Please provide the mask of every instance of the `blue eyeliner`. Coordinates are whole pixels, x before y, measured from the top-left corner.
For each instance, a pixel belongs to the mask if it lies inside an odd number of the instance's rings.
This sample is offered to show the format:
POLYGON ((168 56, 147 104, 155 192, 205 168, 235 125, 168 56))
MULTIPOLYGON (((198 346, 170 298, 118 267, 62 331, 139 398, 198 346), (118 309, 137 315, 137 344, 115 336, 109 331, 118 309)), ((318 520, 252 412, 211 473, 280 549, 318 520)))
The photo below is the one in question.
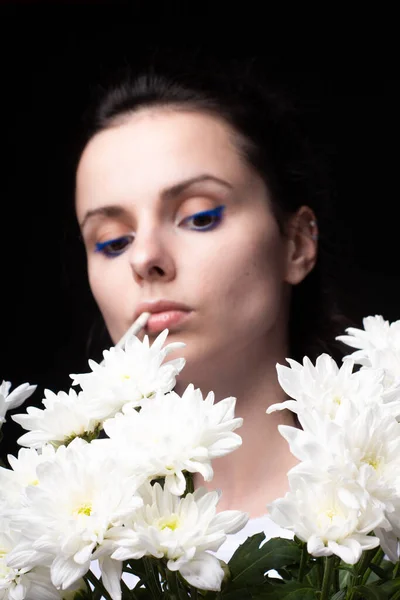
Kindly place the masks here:
MULTIPOLYGON (((190 221, 201 218, 206 218, 214 219, 209 223, 205 224, 196 227, 195 225, 189 226, 190 231, 203 232, 209 231, 218 226, 222 219, 222 215, 226 205, 220 205, 213 209, 199 212, 184 218, 180 223, 187 225, 190 221)), ((102 253, 108 258, 115 258, 124 252, 126 247, 132 240, 132 235, 125 235, 107 240, 103 242, 96 242, 94 251, 102 253), (119 249, 112 249, 112 244, 122 244, 119 249)))
POLYGON ((103 251, 106 247, 112 244, 128 238, 128 236, 122 236, 108 240, 104 242, 97 242, 95 245, 95 252, 99 252, 103 251))
POLYGON ((194 228, 195 231, 208 231, 219 225, 220 221, 221 221, 223 212, 225 208, 225 205, 220 205, 213 209, 199 212, 194 214, 189 217, 185 218, 183 222, 185 223, 193 219, 200 217, 216 217, 216 221, 207 226, 199 228, 194 228))

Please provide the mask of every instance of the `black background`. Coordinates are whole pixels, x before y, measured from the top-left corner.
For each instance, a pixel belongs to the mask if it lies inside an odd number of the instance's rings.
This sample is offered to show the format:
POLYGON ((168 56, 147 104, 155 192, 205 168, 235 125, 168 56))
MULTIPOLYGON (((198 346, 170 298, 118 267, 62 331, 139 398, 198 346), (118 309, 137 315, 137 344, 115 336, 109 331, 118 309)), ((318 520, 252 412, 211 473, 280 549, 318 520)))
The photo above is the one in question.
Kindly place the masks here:
MULTIPOLYGON (((108 72, 125 64, 139 64, 154 51, 219 55, 256 58, 297 98, 299 105, 307 112, 315 140, 330 163, 337 216, 336 226, 340 265, 337 276, 343 310, 359 326, 364 315, 381 314, 388 320, 400 319, 400 274, 398 265, 399 193, 398 179, 399 167, 399 57, 395 15, 382 8, 350 13, 333 4, 307 11, 282 3, 280 14, 267 3, 198 3, 142 2, 120 3, 1 3, 0 7, 1 157, 1 352, 0 379, 10 380, 14 386, 27 381, 38 384, 38 390, 28 403, 39 404, 45 387, 56 391, 69 388, 69 373, 87 370, 87 341, 97 311, 87 286, 84 255, 73 213, 74 168, 81 126, 81 117, 92 91, 108 72)), ((16 439, 23 431, 8 417, 0 454, 17 451, 16 439)), ((90 355, 98 360, 100 344, 90 355)), ((108 338, 97 335, 104 345, 108 338)))

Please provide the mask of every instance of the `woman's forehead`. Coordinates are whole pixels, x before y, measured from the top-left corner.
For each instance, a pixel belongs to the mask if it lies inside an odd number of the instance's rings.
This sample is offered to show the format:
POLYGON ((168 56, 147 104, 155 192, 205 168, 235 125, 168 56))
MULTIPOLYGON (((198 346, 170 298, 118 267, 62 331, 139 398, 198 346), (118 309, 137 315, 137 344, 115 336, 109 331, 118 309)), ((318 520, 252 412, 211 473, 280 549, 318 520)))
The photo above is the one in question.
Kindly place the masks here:
POLYGON ((233 136, 231 128, 221 120, 210 115, 196 112, 164 110, 140 111, 114 126, 101 131, 90 140, 82 155, 77 174, 77 203, 83 197, 93 198, 100 195, 124 195, 128 192, 134 196, 142 194, 158 195, 163 191, 179 184, 180 182, 205 175, 204 180, 220 180, 234 188, 248 183, 254 175, 241 156, 233 141, 233 136))
POLYGON ((177 151, 181 150, 188 154, 188 158, 200 156, 204 157, 204 152, 211 153, 212 158, 221 157, 226 158, 227 151, 235 153, 234 134, 232 128, 221 119, 216 116, 201 112, 159 107, 161 108, 143 109, 130 115, 97 133, 89 142, 83 152, 79 167, 83 163, 99 163, 102 159, 106 165, 110 158, 122 159, 125 155, 127 160, 135 160, 147 158, 149 153, 155 156, 160 152, 177 151))

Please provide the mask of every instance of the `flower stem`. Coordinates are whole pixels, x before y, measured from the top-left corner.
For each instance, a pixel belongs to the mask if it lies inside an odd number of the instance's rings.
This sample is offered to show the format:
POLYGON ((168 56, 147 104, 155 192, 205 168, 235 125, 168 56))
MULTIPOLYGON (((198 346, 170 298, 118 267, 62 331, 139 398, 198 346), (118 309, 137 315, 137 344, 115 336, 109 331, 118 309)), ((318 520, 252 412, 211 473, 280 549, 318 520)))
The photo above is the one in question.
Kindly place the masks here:
POLYGON ((334 592, 339 592, 340 590, 340 585, 339 570, 338 566, 340 561, 341 560, 337 561, 336 562, 333 574, 333 580, 334 592))
POLYGON ((325 558, 324 572, 320 600, 328 600, 330 597, 331 584, 333 572, 336 565, 336 556, 333 555, 325 558))
POLYGON ((308 552, 307 551, 307 546, 305 543, 302 549, 299 568, 298 581, 301 583, 303 580, 307 563, 308 552))
POLYGON ((144 556, 143 561, 146 573, 146 582, 151 593, 153 598, 157 599, 161 597, 161 593, 162 593, 160 584, 159 580, 154 571, 153 566, 150 559, 144 556))
POLYGON ((397 576, 400 569, 400 559, 396 564, 393 571, 393 575, 392 577, 394 580, 397 576))
POLYGON ((371 571, 369 566, 375 559, 380 562, 379 555, 379 548, 377 552, 376 549, 370 549, 372 550, 365 551, 362 556, 358 563, 354 566, 354 570, 350 580, 348 589, 346 597, 346 600, 353 600, 356 593, 353 588, 361 582, 366 582, 368 578, 371 571))
POLYGON ((322 584, 323 574, 323 569, 322 565, 321 558, 318 558, 316 562, 316 571, 317 585, 318 589, 321 588, 322 584))
POLYGON ((383 551, 379 546, 378 549, 375 553, 371 560, 369 562, 367 567, 362 575, 362 579, 361 582, 363 585, 367 583, 369 577, 372 571, 370 567, 371 564, 380 565, 381 562, 384 556, 384 552, 383 551))
POLYGON ((194 478, 192 473, 184 470, 184 474, 186 482, 186 488, 184 493, 183 496, 185 496, 190 493, 194 493, 194 478))
POLYGON ((195 588, 191 588, 191 596, 193 599, 194 600, 198 600, 198 590, 195 588))
POLYGON ((360 579, 364 577, 366 570, 368 570, 369 566, 376 555, 376 550, 372 549, 364 552, 361 559, 356 567, 355 576, 356 581, 355 582, 356 586, 360 581, 360 579))
POLYGON ((179 599, 179 585, 176 572, 170 571, 167 567, 166 572, 166 577, 168 585, 168 589, 171 594, 171 597, 174 598, 179 599))
POLYGON ((95 592, 100 591, 106 600, 112 600, 111 596, 109 594, 103 584, 101 580, 97 579, 97 577, 89 570, 83 578, 90 582, 94 586, 94 590, 95 592))

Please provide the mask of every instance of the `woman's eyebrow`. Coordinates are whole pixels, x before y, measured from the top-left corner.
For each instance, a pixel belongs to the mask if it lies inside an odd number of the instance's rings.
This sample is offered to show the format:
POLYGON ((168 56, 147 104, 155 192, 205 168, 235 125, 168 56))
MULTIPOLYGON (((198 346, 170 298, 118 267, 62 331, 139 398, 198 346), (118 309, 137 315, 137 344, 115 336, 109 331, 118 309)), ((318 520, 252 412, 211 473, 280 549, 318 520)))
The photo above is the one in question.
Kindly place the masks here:
MULTIPOLYGON (((161 198, 164 200, 169 200, 177 197, 185 191, 189 187, 197 183, 211 181, 232 190, 233 186, 228 182, 210 174, 205 173, 185 180, 165 189, 161 193, 161 198)), ((123 207, 119 205, 108 205, 87 211, 80 225, 81 230, 88 220, 94 217, 117 218, 124 218, 128 216, 128 211, 123 207)))
POLYGON ((217 183, 229 189, 234 187, 227 181, 217 177, 210 174, 205 173, 185 180, 165 189, 161 194, 161 198, 166 199, 174 198, 178 196, 184 192, 187 188, 197 183, 209 181, 217 183))
POLYGON ((117 205, 107 205, 91 210, 87 211, 80 225, 81 230, 88 220, 94 217, 117 218, 123 218, 128 216, 128 211, 121 206, 117 205))

